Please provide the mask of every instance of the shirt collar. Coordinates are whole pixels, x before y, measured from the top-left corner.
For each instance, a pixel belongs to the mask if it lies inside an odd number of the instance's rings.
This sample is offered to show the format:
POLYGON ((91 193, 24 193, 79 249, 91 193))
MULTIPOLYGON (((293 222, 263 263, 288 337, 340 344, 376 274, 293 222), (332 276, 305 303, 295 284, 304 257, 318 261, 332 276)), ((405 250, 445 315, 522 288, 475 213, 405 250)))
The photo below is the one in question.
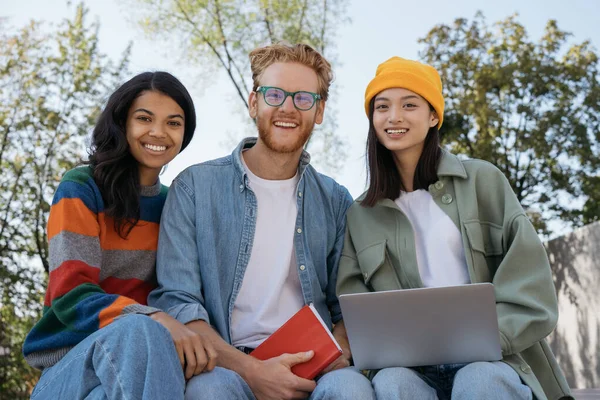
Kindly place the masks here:
POLYGON ((442 156, 438 167, 437 174, 439 177, 444 176, 453 176, 465 179, 468 177, 467 173, 460 159, 455 155, 451 153, 444 149, 442 149, 442 156))
MULTIPOLYGON (((244 184, 245 186, 247 173, 243 165, 242 159, 241 159, 243 151, 252 147, 257 143, 257 137, 247 137, 242 140, 234 150, 231 154, 234 166, 240 177, 243 185, 244 184)), ((306 168, 310 163, 311 157, 309 153, 305 150, 303 150, 301 155, 299 164, 298 169, 298 174, 300 178, 301 178, 306 168)))

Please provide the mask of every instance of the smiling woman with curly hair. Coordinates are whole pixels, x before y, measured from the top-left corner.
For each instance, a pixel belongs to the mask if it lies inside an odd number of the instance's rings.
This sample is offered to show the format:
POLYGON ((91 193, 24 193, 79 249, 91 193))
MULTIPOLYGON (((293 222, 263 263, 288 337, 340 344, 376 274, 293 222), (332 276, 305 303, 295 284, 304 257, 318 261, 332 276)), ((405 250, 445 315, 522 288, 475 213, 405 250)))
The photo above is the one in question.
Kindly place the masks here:
POLYGON ((158 309, 147 306, 147 296, 156 286, 155 265, 159 223, 167 192, 158 179, 161 169, 190 143, 196 126, 194 105, 185 87, 173 76, 164 72, 147 72, 136 76, 117 89, 110 97, 93 131, 90 157, 87 165, 73 169, 65 174, 53 199, 48 225, 50 269, 43 316, 27 336, 23 350, 29 365, 44 370, 32 395, 33 399, 120 398, 182 398, 184 391, 184 367, 186 378, 214 367, 215 355, 212 346, 200 336, 158 309))

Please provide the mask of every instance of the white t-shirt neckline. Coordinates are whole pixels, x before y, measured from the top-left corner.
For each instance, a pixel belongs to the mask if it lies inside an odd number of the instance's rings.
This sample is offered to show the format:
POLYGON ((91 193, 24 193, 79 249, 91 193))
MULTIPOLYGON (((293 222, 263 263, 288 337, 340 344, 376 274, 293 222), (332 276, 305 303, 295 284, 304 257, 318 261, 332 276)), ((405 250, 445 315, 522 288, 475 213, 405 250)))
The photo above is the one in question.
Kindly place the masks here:
POLYGON ((450 217, 440 208, 428 191, 422 189, 411 192, 404 192, 395 200, 396 204, 409 220, 414 231, 418 268, 421 279, 425 287, 436 287, 466 284, 470 282, 461 233, 450 217))

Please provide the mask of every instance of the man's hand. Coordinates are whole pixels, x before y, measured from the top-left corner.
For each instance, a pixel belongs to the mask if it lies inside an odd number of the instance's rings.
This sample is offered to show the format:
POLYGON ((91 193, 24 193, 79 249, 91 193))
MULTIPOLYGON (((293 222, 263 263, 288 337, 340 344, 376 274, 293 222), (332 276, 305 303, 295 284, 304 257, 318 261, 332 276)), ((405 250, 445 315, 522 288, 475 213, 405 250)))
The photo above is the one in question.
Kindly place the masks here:
POLYGON ((344 323, 345 322, 341 321, 335 325, 332 333, 334 337, 342 349, 342 355, 339 357, 322 371, 321 375, 339 369, 345 368, 350 366, 351 362, 352 356, 349 344, 345 327, 344 323))
POLYGON ((293 354, 286 354, 263 361, 257 361, 254 368, 250 368, 243 376, 258 400, 301 399, 308 398, 311 392, 315 389, 316 385, 315 381, 302 378, 297 376, 291 372, 291 368, 295 365, 309 361, 314 355, 313 351, 293 354))
POLYGON ((212 371, 217 363, 217 354, 211 341, 181 323, 164 312, 158 312, 150 315, 151 318, 165 327, 170 333, 176 348, 185 376, 186 380, 203 372, 212 371))

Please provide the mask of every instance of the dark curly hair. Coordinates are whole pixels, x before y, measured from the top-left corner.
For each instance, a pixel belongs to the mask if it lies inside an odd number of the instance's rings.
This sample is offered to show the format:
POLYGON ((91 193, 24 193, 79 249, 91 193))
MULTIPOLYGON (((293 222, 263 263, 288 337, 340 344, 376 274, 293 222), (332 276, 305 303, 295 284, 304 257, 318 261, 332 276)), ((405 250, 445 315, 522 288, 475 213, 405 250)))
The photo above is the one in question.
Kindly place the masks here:
POLYGON ((184 136, 181 151, 189 144, 192 139, 196 125, 196 120, 194 104, 187 90, 179 80, 169 73, 157 71, 141 73, 120 86, 110 97, 97 122, 93 132, 88 163, 93 168, 93 177, 102 195, 105 205, 105 214, 113 218, 115 229, 122 238, 126 238, 130 232, 140 219, 140 181, 138 163, 130 152, 126 134, 126 126, 128 113, 133 101, 145 91, 157 91, 170 97, 183 109, 185 118, 184 125, 184 136))

